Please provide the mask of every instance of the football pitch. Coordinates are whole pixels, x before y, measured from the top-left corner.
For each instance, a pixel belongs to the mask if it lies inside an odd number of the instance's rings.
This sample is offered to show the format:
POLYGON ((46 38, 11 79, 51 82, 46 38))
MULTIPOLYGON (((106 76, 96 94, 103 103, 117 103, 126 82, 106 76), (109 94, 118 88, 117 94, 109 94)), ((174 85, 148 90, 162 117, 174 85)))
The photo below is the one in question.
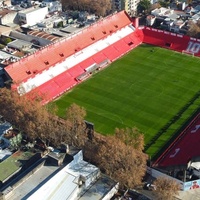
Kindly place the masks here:
POLYGON ((95 74, 90 78, 74 88, 52 103, 58 107, 58 115, 64 118, 67 107, 73 103, 75 103, 85 108, 87 112, 86 120, 94 123, 96 132, 104 134, 113 134, 116 127, 120 128, 131 127, 136 127, 145 135, 145 144, 149 146, 145 151, 153 157, 172 136, 177 129, 180 128, 191 115, 200 105, 200 99, 193 97, 200 91, 200 59, 178 53, 157 47, 143 44, 130 52, 100 72, 95 74), (174 124, 170 126, 168 130, 155 139, 154 139, 158 132, 170 122, 184 107, 184 111, 178 121, 174 124))

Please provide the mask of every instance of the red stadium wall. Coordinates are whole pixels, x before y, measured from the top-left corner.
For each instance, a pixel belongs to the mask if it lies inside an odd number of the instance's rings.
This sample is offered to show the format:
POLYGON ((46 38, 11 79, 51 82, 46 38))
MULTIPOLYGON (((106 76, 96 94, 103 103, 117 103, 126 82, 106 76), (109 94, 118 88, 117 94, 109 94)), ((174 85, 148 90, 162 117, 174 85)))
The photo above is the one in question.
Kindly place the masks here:
POLYGON ((144 27, 143 30, 144 37, 143 42, 144 43, 150 44, 161 47, 180 52, 186 52, 194 54, 196 56, 200 56, 200 39, 192 38, 188 36, 178 34, 165 31, 152 28, 148 27, 144 27))

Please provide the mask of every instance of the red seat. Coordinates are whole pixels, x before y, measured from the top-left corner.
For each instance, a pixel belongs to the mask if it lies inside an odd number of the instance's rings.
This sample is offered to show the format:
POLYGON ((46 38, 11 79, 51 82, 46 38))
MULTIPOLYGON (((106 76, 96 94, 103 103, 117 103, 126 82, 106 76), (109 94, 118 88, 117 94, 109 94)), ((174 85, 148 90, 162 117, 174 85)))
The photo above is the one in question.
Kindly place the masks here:
POLYGON ((71 76, 75 78, 84 72, 84 69, 81 68, 79 64, 71 68, 67 71, 71 76))

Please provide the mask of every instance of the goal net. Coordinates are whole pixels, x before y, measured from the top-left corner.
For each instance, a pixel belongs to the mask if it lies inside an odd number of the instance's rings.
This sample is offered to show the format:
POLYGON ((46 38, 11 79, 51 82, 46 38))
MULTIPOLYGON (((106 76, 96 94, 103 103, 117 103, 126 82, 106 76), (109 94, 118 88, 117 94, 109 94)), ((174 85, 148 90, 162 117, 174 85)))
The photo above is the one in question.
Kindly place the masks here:
POLYGON ((184 50, 182 50, 182 54, 188 55, 194 57, 195 56, 194 53, 184 50))

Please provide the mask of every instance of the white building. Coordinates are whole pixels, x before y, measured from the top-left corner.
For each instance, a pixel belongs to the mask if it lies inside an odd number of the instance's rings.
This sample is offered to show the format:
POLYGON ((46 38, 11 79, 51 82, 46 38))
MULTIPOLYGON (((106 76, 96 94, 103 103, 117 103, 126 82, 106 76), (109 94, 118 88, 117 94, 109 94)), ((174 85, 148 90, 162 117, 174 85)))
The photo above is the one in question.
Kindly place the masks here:
POLYGON ((137 10, 138 2, 139 4, 140 0, 125 0, 125 10, 128 14, 132 16, 136 14, 137 10))
POLYGON ((1 10, 0 11, 0 24, 3 25, 7 25, 12 23, 16 23, 18 22, 17 19, 17 13, 18 12, 7 9, 3 9, 1 10))
POLYGON ((67 152, 60 153, 59 151, 52 148, 52 150, 46 158, 42 159, 31 169, 32 171, 19 179, 17 183, 8 183, 4 190, 2 191, 3 199, 6 200, 10 199, 15 200, 23 199, 32 200, 95 200, 110 200, 114 194, 118 191, 118 183, 106 176, 100 173, 100 170, 95 166, 83 160, 82 150, 78 151, 73 148, 69 148, 67 152), (64 166, 62 166, 64 160, 68 163, 64 166), (56 164, 59 159, 61 165, 56 165, 56 164), (49 160, 47 166, 45 160, 49 160))
POLYGON ((168 8, 160 7, 162 8, 157 8, 151 11, 151 14, 155 16, 163 16, 168 17, 173 14, 174 14, 174 10, 172 10, 168 8))
POLYGON ((34 193, 27 198, 27 200, 33 200, 37 199, 46 200, 74 200, 78 199, 85 200, 94 200, 92 199, 101 200, 109 200, 118 190, 118 183, 103 175, 102 177, 99 169, 95 166, 83 160, 83 155, 81 150, 75 155, 73 156, 73 160, 65 167, 57 173, 50 179, 44 184, 36 189, 34 193))
POLYGON ((46 7, 44 6, 48 7, 48 9, 49 13, 58 12, 62 11, 62 3, 61 5, 60 1, 48 0, 44 0, 41 5, 42 7, 46 7))
POLYGON ((32 8, 25 9, 18 12, 19 22, 23 24, 27 24, 29 26, 35 25, 36 24, 42 20, 45 19, 45 18, 48 13, 48 7, 30 7, 32 8))

